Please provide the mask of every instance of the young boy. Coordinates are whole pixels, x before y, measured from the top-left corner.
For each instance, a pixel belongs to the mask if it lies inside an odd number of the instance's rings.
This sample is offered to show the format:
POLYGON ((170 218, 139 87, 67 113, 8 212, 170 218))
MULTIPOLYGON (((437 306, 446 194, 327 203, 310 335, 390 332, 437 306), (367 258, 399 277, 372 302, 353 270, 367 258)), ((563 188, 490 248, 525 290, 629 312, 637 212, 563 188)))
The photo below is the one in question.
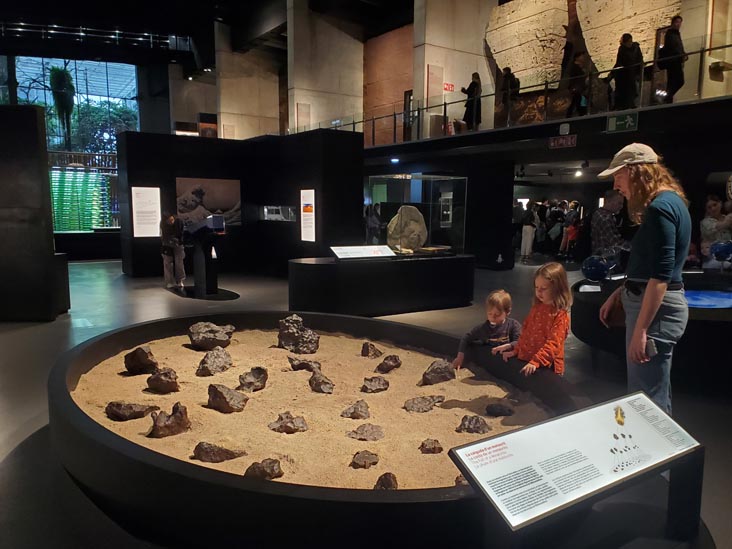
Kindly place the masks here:
POLYGON ((485 345, 491 347, 491 352, 495 354, 513 350, 518 341, 521 331, 521 324, 514 319, 508 317, 512 308, 512 300, 510 294, 504 290, 496 290, 489 294, 485 302, 486 312, 486 321, 470 330, 460 341, 457 357, 453 360, 453 368, 461 369, 464 360, 466 348, 470 344, 485 345))

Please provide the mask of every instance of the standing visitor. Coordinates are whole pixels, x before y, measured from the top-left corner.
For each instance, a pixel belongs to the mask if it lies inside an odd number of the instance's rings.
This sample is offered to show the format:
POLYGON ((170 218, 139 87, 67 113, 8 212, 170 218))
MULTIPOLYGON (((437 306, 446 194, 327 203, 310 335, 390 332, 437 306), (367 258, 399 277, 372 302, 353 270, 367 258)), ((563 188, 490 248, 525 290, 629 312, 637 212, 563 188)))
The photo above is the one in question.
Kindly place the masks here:
POLYGON ((569 70, 569 89, 571 96, 571 101, 566 114, 567 119, 574 116, 575 110, 579 116, 583 116, 587 114, 587 110, 588 101, 586 96, 588 83, 587 82, 588 75, 585 69, 586 52, 577 52, 574 56, 573 62, 569 70))
POLYGON ((477 130, 481 122, 481 100, 482 90, 481 81, 479 73, 475 72, 472 75, 472 80, 468 88, 461 88, 461 92, 469 96, 465 103, 465 111, 463 119, 467 126, 468 130, 477 130))
POLYGON ((183 282, 186 277, 184 263, 185 253, 183 245, 183 224, 177 216, 172 214, 164 214, 160 224, 161 242, 161 254, 163 262, 165 284, 168 289, 174 288, 180 290, 184 288, 183 282))
POLYGON ((613 247, 622 247, 624 244, 624 240, 620 233, 615 216, 619 214, 623 207, 624 200, 623 195, 613 189, 607 191, 604 196, 603 206, 593 213, 591 225, 591 252, 594 254, 601 250, 613 247))
POLYGON ((631 34, 627 33, 622 35, 614 67, 610 75, 609 79, 614 78, 616 83, 615 100, 615 109, 620 110, 636 108, 636 99, 638 95, 639 85, 643 69, 643 56, 639 44, 634 42, 631 34))
POLYGON ((683 86, 685 82, 683 67, 684 63, 688 60, 688 56, 685 51, 680 33, 680 29, 682 25, 683 19, 680 15, 675 15, 671 21, 671 26, 665 33, 664 45, 659 55, 662 60, 658 67, 666 70, 667 74, 667 85, 665 103, 673 103, 674 96, 683 86))
POLYGON ((520 249, 521 263, 528 263, 533 251, 534 240, 537 228, 541 223, 538 215, 539 205, 535 202, 526 212, 523 218, 522 225, 521 251, 520 249))
POLYGON ((503 78, 501 87, 502 93, 502 99, 503 107, 506 112, 506 125, 511 126, 511 106, 513 102, 518 96, 520 84, 519 80, 512 72, 511 67, 507 67, 502 70, 503 78))
POLYGON ((559 250, 559 255, 564 256, 567 254, 569 246, 570 236, 570 228, 575 227, 579 220, 579 209, 580 205, 578 201, 574 200, 569 205, 569 209, 566 213, 563 223, 562 239, 559 250))
POLYGON ((673 349, 685 331, 688 320, 688 307, 682 281, 682 269, 688 254, 691 235, 691 220, 688 209, 688 201, 680 184, 672 175, 652 148, 643 144, 633 143, 620 150, 599 177, 614 176, 614 186, 627 200, 631 221, 641 224, 633 240, 625 285, 613 292, 600 309, 600 319, 606 326, 613 313, 621 304, 625 312, 628 392, 642 390, 667 413, 671 413, 671 382, 670 377, 673 349))

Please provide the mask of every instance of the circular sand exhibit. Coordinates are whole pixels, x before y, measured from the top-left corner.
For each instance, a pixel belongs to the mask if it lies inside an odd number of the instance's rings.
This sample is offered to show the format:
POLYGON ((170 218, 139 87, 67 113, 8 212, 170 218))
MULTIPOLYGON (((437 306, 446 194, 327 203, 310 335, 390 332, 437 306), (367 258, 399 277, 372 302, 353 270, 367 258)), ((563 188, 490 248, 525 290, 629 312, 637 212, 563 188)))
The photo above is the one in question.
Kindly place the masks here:
POLYGON ((312 486, 366 489, 418 489, 454 486, 459 473, 446 452, 452 447, 546 419, 550 413, 528 394, 508 393, 496 383, 463 368, 456 377, 449 363, 429 351, 401 347, 387 341, 368 341, 340 333, 314 333, 295 315, 279 322, 281 331, 256 329, 231 330, 235 327, 198 323, 182 335, 148 341, 142 346, 121 350, 82 375, 72 393, 73 400, 92 420, 133 443, 167 456, 232 474, 312 486), (177 413, 164 425, 160 423, 176 406, 177 413))

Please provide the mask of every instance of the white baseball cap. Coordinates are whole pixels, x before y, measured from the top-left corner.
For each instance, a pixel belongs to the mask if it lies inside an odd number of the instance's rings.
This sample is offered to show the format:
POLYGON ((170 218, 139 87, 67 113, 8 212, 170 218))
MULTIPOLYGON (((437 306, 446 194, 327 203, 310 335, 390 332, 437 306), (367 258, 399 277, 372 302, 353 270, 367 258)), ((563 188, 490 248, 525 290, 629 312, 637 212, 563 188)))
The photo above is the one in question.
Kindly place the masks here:
POLYGON ((628 145, 616 153, 607 169, 598 174, 598 178, 606 178, 611 176, 619 170, 628 165, 637 164, 653 164, 658 163, 659 159, 657 154, 652 148, 647 145, 639 143, 633 143, 628 145))

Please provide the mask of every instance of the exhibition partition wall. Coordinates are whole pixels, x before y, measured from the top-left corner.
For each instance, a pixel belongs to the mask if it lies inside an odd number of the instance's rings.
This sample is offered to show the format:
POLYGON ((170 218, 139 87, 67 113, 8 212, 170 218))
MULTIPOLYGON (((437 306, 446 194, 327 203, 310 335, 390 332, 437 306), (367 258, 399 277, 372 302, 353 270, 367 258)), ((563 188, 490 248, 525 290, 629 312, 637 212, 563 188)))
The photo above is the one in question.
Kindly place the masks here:
POLYGON ((362 243, 362 196, 363 144, 361 134, 320 130, 291 136, 268 136, 242 141, 141 133, 122 133, 119 142, 119 190, 123 271, 130 276, 162 276, 158 227, 162 213, 176 213, 185 221, 196 222, 211 213, 223 213, 227 222, 227 234, 214 244, 221 270, 286 274, 288 259, 312 256, 331 256, 329 246, 362 243))

